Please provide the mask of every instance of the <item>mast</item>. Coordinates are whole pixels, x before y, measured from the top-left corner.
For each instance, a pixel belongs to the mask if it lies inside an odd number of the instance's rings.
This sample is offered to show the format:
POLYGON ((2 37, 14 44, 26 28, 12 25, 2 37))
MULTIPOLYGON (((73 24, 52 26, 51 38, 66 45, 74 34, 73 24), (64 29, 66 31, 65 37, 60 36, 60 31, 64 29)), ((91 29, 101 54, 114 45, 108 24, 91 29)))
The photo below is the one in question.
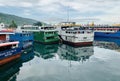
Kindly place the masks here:
POLYGON ((67 22, 71 21, 70 20, 70 15, 69 10, 69 6, 68 4, 67 11, 67 22))

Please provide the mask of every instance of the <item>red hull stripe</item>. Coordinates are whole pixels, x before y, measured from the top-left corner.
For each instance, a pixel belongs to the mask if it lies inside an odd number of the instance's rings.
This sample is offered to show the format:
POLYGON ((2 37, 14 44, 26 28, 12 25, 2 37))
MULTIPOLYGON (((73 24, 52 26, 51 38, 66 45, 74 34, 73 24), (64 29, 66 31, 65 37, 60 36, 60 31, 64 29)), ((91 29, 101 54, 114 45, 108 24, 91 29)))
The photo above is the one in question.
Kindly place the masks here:
POLYGON ((17 54, 13 56, 8 57, 4 59, 0 60, 0 65, 6 64, 7 63, 20 57, 21 56, 20 52, 19 54, 17 54))

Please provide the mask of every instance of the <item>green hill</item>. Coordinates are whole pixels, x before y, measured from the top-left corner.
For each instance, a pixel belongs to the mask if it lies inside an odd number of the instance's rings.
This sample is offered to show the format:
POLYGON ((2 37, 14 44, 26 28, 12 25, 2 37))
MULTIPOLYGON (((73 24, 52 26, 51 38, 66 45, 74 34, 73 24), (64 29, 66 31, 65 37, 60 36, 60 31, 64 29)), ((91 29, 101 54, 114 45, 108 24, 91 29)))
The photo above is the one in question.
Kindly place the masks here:
POLYGON ((32 19, 24 18, 13 15, 8 14, 0 13, 0 22, 2 22, 6 24, 10 24, 12 21, 13 19, 17 25, 29 24, 33 24, 34 23, 39 21, 37 21, 32 19))

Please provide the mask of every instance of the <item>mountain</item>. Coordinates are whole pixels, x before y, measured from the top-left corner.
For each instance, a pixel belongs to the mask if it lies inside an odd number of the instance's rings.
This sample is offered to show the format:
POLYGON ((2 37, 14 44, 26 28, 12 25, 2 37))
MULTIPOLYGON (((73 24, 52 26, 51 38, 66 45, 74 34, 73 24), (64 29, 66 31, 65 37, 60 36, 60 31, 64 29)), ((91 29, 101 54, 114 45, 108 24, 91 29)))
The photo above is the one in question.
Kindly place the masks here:
POLYGON ((8 14, 0 13, 0 22, 2 22, 6 24, 10 24, 12 21, 13 19, 17 25, 30 24, 32 24, 38 22, 37 20, 29 19, 30 18, 25 18, 13 15, 8 14))

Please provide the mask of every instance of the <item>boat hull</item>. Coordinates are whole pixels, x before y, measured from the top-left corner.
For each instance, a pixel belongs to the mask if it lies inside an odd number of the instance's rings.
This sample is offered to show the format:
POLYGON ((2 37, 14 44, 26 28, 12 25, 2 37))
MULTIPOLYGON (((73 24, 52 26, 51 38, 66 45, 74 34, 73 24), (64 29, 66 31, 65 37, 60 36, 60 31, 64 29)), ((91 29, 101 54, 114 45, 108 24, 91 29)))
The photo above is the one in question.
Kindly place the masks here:
POLYGON ((92 46, 93 44, 94 36, 93 32, 92 34, 81 34, 83 35, 76 34, 76 36, 63 35, 59 35, 60 38, 63 43, 66 44, 76 47, 88 46, 92 46), (85 38, 85 39, 84 40, 84 38, 85 38))
POLYGON ((95 37, 102 37, 115 38, 120 38, 120 31, 117 32, 113 33, 111 33, 99 32, 95 32, 95 37))
POLYGON ((77 47, 88 46, 92 46, 93 44, 92 40, 91 42, 77 42, 77 43, 66 41, 63 40, 63 43, 66 44, 70 45, 71 46, 77 47))
POLYGON ((45 45, 52 44, 58 44, 59 42, 59 40, 55 41, 45 42, 37 41, 35 40, 36 43, 47 44, 45 45))
POLYGON ((43 31, 39 31, 41 32, 34 32, 34 41, 37 42, 44 44, 52 44, 59 43, 59 37, 57 33, 57 31, 45 31, 47 32, 43 31), (51 33, 52 33, 52 34, 51 35, 51 33))
POLYGON ((0 60, 0 66, 10 62, 16 59, 20 58, 21 54, 19 52, 18 54, 11 56, 5 58, 0 60))

